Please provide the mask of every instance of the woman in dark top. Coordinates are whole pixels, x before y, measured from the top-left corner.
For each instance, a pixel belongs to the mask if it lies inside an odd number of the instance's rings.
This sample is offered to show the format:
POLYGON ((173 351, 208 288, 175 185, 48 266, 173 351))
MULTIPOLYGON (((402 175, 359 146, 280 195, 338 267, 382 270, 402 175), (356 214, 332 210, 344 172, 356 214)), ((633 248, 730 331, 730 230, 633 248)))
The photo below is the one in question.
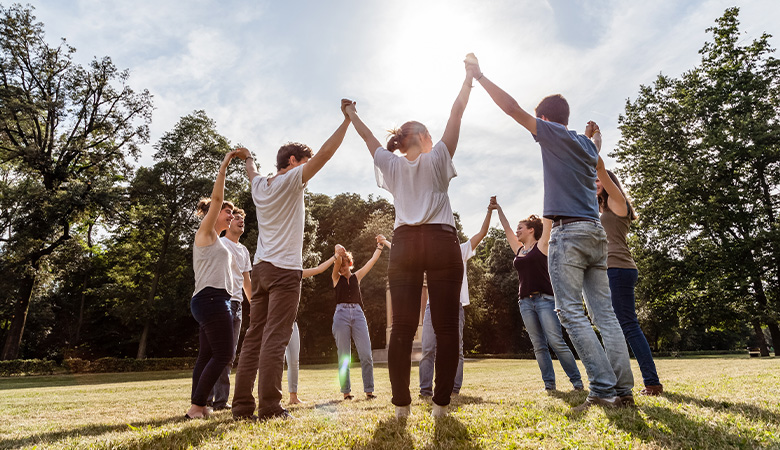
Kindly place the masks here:
POLYGON ((608 245, 607 272, 611 291, 612 305, 625 337, 639 365, 645 387, 639 394, 654 396, 660 395, 663 391, 657 372, 652 353, 646 338, 639 325, 635 307, 635 286, 638 279, 638 271, 627 244, 627 235, 631 222, 637 218, 635 213, 624 193, 616 176, 605 168, 603 161, 600 157, 597 166, 597 192, 602 225, 607 235, 608 245))
POLYGON ((498 202, 491 206, 497 210, 508 241, 515 255, 513 264, 518 274, 520 283, 518 303, 523 321, 532 343, 536 359, 540 369, 546 391, 556 390, 555 374, 549 349, 553 349, 575 390, 583 390, 583 383, 573 355, 563 338, 561 325, 555 311, 555 300, 548 270, 547 255, 551 227, 551 223, 546 218, 544 225, 538 216, 533 215, 519 222, 516 232, 513 231, 498 202))
POLYGON ((337 304, 333 319, 332 332, 336 341, 339 363, 339 379, 341 390, 345 400, 352 400, 349 372, 351 360, 351 341, 354 341, 361 364, 364 391, 368 400, 375 398, 374 392, 373 363, 370 339, 367 323, 363 309, 363 304, 359 284, 362 279, 371 269, 380 256, 386 241, 383 235, 377 235, 377 247, 371 259, 360 269, 354 273, 350 272, 354 263, 351 253, 347 252, 343 246, 336 245, 336 259, 333 270, 332 277, 337 304))

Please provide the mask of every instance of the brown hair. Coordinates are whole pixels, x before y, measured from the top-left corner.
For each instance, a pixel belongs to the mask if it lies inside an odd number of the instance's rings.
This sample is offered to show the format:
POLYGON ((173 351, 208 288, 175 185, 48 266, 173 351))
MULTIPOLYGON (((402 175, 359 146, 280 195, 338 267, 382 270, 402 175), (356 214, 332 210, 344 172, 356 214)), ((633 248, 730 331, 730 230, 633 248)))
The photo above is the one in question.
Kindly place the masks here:
POLYGON ((527 218, 519 222, 519 224, 523 224, 528 228, 532 228, 534 231, 534 237, 537 241, 541 238, 543 231, 543 224, 541 218, 536 215, 532 215, 527 218))
MULTIPOLYGON (((614 173, 609 170, 605 170, 610 178, 615 184, 626 199, 628 211, 628 217, 630 221, 636 220, 638 217, 633 208, 630 201, 626 195, 618 179, 614 173)), ((606 189, 602 188, 602 192, 598 196, 598 202, 600 207, 602 211, 609 211, 608 201, 609 195, 606 189)))
POLYGON ((347 262, 349 267, 352 268, 354 267, 354 259, 352 253, 348 251, 345 251, 346 258, 346 262, 347 262))
POLYGON ((246 214, 244 210, 240 208, 237 208, 233 209, 233 215, 236 216, 241 216, 242 218, 246 218, 246 214))
POLYGON ((291 164, 289 162, 290 156, 294 156, 298 162, 299 161, 306 157, 311 158, 313 155, 311 148, 304 144, 295 142, 289 142, 278 149, 276 166, 279 171, 286 168, 291 164))
POLYGON ((569 105, 566 99, 560 94, 555 94, 546 97, 539 103, 535 110, 536 117, 540 119, 543 115, 547 120, 567 126, 570 113, 569 105))
MULTIPOLYGON (((199 217, 204 217, 208 212, 210 208, 211 198, 202 198, 198 203, 196 207, 195 215, 199 217)), ((221 210, 229 207, 231 210, 234 209, 233 203, 228 201, 224 201, 222 205, 221 210)))
POLYGON ((422 123, 415 121, 408 121, 401 126, 401 127, 389 130, 390 136, 387 142, 387 150, 392 151, 399 150, 402 154, 406 154, 407 142, 408 138, 419 133, 428 133, 427 128, 422 123))

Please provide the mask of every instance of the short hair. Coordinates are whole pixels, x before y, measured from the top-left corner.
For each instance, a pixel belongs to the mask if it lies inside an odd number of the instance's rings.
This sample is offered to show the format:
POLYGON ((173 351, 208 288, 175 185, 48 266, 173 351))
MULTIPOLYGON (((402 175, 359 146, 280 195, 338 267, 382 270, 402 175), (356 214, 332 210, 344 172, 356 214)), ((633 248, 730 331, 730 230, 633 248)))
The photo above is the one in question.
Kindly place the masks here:
POLYGON ((546 97, 539 103, 535 110, 536 117, 540 119, 543 115, 547 120, 567 126, 569 121, 570 109, 567 100, 560 94, 555 94, 546 97))
POLYGON ((427 128, 422 123, 415 121, 408 121, 401 126, 401 127, 389 130, 390 136, 387 143, 387 150, 392 152, 398 150, 405 155, 408 144, 407 143, 408 138, 419 133, 428 133, 427 128))
POLYGON ((247 217, 246 216, 246 214, 244 210, 240 208, 235 208, 233 211, 233 215, 236 216, 240 216, 243 218, 247 217))
MULTIPOLYGON (((202 198, 198 203, 196 207, 195 215, 199 217, 204 217, 208 213, 212 201, 211 198, 202 198)), ((228 201, 224 201, 222 205, 221 210, 229 207, 232 211, 234 208, 234 204, 228 201)))
POLYGON ((311 148, 304 144, 295 142, 289 142, 278 149, 276 166, 279 171, 286 168, 291 164, 289 162, 290 156, 293 156, 299 161, 306 157, 311 158, 313 155, 311 148))
POLYGON ((534 237, 537 241, 541 238, 543 231, 543 224, 541 218, 536 215, 532 215, 527 218, 519 222, 519 224, 523 224, 528 228, 532 228, 534 231, 534 237))

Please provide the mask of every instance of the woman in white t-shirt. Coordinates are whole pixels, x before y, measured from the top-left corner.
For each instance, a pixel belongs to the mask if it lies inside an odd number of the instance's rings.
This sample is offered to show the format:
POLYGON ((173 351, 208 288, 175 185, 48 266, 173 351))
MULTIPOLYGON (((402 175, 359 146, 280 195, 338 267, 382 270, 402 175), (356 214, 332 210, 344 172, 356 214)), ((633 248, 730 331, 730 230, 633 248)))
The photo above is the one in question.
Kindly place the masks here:
POLYGON ((412 342, 419 323, 423 278, 426 273, 432 322, 437 339, 437 353, 435 362, 436 384, 434 390, 432 415, 437 416, 446 415, 458 363, 459 317, 459 297, 463 273, 463 264, 453 215, 448 195, 449 181, 457 175, 452 160, 458 141, 462 116, 468 101, 473 77, 467 72, 441 140, 434 145, 426 127, 419 122, 411 121, 392 131, 385 150, 358 116, 353 102, 346 110, 356 130, 365 142, 374 160, 377 184, 393 194, 396 215, 392 249, 388 269, 388 275, 392 306, 392 328, 388 350, 388 365, 392 391, 392 402, 396 407, 396 416, 403 417, 409 415, 411 400, 409 387, 410 379, 412 342), (393 154, 398 149, 401 156, 393 154))

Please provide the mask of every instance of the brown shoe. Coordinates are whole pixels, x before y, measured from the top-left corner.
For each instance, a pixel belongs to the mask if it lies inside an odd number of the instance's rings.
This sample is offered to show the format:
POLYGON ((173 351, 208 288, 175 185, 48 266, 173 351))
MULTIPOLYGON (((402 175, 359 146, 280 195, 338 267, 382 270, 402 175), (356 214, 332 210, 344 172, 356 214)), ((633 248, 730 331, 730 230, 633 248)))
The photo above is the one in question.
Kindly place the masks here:
POLYGON ((658 384, 660 385, 651 385, 645 386, 645 387, 641 392, 640 390, 640 395, 649 396, 660 396, 663 392, 663 385, 658 384))
POLYGON ((636 407, 636 406, 633 395, 624 395, 626 396, 621 396, 619 397, 619 401, 620 407, 628 408, 632 408, 636 407))
POLYGON ((592 396, 588 396, 583 404, 573 408, 572 409, 573 412, 584 412, 592 406, 601 406, 605 408, 616 408, 621 406, 621 402, 620 397, 602 398, 592 396))

